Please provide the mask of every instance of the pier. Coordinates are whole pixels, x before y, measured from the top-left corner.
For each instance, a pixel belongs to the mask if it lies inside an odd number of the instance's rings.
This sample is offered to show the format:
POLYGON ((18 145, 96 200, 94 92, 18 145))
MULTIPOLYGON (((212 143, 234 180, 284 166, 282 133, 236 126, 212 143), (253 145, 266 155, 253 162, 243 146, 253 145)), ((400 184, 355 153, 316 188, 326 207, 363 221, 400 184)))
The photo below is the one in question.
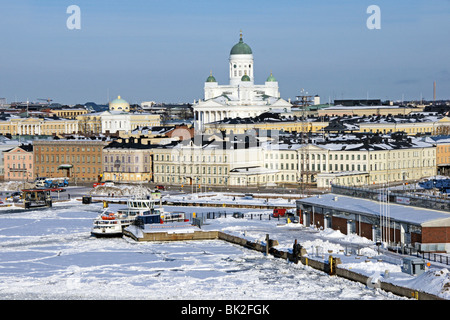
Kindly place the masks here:
MULTIPOLYGON (((295 263, 301 263, 304 265, 326 273, 332 276, 337 276, 366 285, 373 280, 369 277, 345 268, 339 268, 340 261, 339 257, 334 256, 330 253, 326 258, 322 259, 312 256, 308 256, 306 250, 301 245, 294 242, 292 251, 282 251, 275 248, 278 244, 277 240, 270 239, 267 233, 265 242, 255 242, 219 231, 215 230, 204 231, 197 227, 191 226, 187 229, 188 225, 184 224, 179 226, 179 230, 172 224, 165 226, 157 226, 148 232, 141 230, 138 235, 136 231, 124 229, 124 235, 129 237, 137 241, 153 241, 157 242, 172 241, 203 240, 221 240, 269 255, 295 263)), ((379 279, 373 287, 401 296, 418 300, 446 300, 435 295, 405 287, 402 287, 379 279)))

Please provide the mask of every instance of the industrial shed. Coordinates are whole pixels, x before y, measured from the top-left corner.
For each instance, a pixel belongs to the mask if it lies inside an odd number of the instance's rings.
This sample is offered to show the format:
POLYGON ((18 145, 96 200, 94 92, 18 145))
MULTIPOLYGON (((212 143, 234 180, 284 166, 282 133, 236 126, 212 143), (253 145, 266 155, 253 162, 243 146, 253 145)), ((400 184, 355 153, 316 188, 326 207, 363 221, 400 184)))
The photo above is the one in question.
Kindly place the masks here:
POLYGON ((305 225, 314 225, 318 227, 329 228, 341 231, 344 235, 353 233, 371 240, 386 242, 390 245, 413 246, 423 252, 450 252, 450 212, 434 210, 411 206, 352 197, 335 194, 325 194, 310 197, 296 201, 297 213, 300 217, 301 222, 305 225))

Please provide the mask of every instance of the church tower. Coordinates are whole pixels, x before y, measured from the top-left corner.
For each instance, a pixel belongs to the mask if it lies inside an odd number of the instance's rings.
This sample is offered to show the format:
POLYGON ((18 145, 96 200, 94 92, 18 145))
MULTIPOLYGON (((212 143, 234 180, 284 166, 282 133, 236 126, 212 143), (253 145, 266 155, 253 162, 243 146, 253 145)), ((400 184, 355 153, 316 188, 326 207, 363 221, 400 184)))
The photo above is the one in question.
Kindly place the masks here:
POLYGON ((243 77, 245 81, 249 81, 252 85, 254 81, 254 71, 253 73, 254 66, 252 50, 247 44, 243 42, 242 32, 241 30, 239 42, 233 46, 230 52, 229 63, 229 73, 230 85, 237 85, 241 82, 243 77))

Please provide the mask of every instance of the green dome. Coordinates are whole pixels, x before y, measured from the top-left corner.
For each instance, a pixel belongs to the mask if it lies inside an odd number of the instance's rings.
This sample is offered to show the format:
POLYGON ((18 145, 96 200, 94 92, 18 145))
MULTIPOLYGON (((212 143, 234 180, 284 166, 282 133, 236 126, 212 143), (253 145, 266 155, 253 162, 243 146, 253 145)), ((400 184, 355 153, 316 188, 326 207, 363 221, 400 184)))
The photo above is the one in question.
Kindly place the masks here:
POLYGON ((267 78, 266 82, 276 82, 277 80, 273 77, 272 72, 268 78, 267 78))
POLYGON ((247 75, 243 75, 241 79, 241 81, 251 81, 250 77, 247 75))
POLYGON ((230 55, 239 54, 252 54, 252 50, 251 49, 247 44, 243 42, 242 35, 242 33, 241 33, 239 42, 233 46, 230 52, 230 55))
POLYGON ((213 77, 211 72, 210 75, 207 79, 206 82, 217 82, 215 78, 214 79, 214 75, 213 77))

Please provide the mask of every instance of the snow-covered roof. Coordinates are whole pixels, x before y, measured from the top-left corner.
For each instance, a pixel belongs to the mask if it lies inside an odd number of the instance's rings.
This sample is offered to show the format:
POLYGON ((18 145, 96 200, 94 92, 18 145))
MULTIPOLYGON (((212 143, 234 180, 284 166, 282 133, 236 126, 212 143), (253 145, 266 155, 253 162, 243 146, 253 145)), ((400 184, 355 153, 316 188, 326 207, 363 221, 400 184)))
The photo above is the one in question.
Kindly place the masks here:
MULTIPOLYGON (((339 210, 346 212, 380 217, 380 202, 372 200, 357 198, 335 194, 326 194, 298 200, 296 202, 312 205, 318 205, 332 209, 339 210)), ((445 226, 450 226, 450 213, 448 212, 428 209, 405 205, 390 203, 386 204, 389 214, 391 220, 422 226, 422 227, 445 226)))

